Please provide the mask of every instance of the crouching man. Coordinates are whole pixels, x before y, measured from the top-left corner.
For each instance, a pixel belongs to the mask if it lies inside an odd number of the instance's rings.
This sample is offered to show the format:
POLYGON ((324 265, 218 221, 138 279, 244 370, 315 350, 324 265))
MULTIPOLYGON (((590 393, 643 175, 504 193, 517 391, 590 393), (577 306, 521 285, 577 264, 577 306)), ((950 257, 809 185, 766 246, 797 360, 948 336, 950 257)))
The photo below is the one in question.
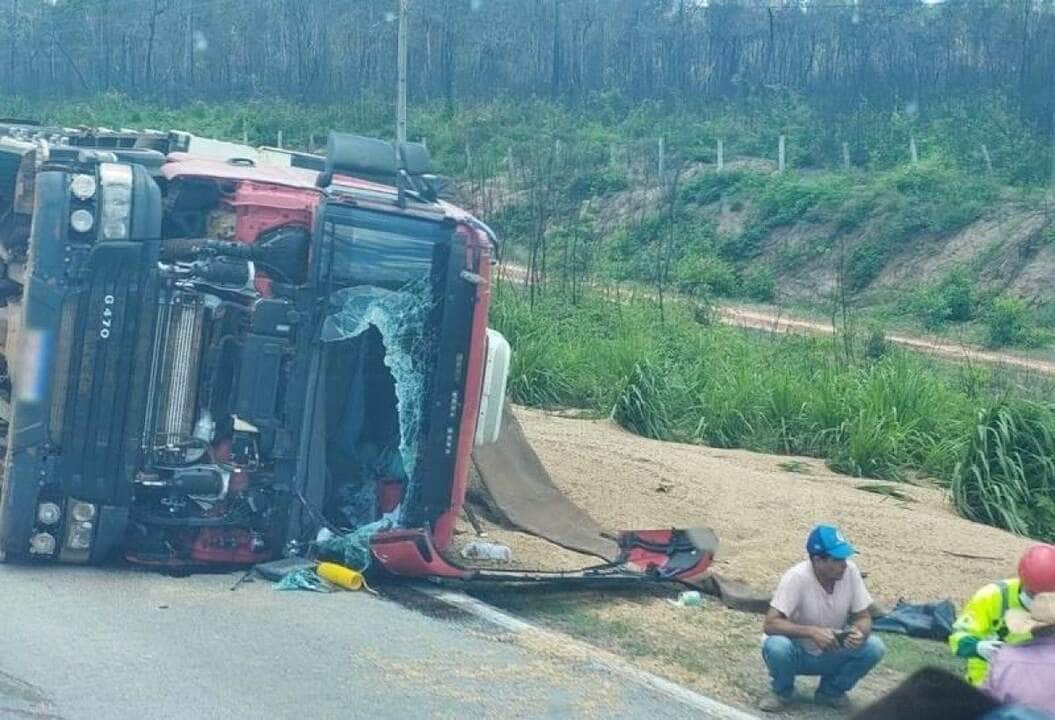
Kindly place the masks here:
POLYGON ((869 610, 872 602, 859 570, 848 558, 854 554, 854 548, 834 526, 818 525, 808 536, 806 549, 809 559, 794 566, 784 574, 771 601, 764 625, 763 657, 771 677, 771 690, 760 704, 760 710, 775 712, 787 705, 793 694, 795 677, 801 675, 821 677, 814 698, 818 704, 839 708, 849 706, 847 694, 883 657, 885 648, 881 640, 871 634, 872 622, 869 610))

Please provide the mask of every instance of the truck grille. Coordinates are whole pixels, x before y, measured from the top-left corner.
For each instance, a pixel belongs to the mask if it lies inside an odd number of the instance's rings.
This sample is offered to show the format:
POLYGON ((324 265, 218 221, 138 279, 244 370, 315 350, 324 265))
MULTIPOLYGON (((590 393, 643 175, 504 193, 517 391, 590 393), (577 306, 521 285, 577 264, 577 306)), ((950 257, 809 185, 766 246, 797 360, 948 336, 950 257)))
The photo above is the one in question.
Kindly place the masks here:
POLYGON ((130 430, 129 400, 143 389, 132 386, 139 358, 137 338, 143 319, 143 273, 140 247, 130 243, 118 247, 96 247, 88 262, 88 287, 67 296, 62 310, 61 331, 57 340, 50 427, 52 439, 61 436, 63 479, 69 492, 83 499, 109 498, 124 474, 126 433, 130 430))

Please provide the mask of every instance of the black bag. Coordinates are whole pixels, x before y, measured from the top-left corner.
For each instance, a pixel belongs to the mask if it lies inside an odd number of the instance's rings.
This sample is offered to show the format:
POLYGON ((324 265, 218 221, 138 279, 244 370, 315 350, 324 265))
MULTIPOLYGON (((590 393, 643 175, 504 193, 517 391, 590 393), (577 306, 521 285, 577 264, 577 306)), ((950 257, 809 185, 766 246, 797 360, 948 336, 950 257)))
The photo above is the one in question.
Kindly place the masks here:
POLYGON ((952 632, 956 614, 955 606, 949 599, 938 602, 922 604, 910 604, 900 600, 892 611, 874 620, 873 629, 878 631, 902 634, 911 636, 945 641, 952 632))

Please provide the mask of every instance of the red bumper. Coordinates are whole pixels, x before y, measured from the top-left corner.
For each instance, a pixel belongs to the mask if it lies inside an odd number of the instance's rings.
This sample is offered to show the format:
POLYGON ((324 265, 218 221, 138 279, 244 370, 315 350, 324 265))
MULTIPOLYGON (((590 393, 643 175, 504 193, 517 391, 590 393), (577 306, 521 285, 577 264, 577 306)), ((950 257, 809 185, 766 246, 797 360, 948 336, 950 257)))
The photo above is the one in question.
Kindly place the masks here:
MULTIPOLYGON (((561 578, 567 580, 577 577, 592 580, 602 577, 613 580, 638 579, 692 583, 701 579, 711 565, 718 546, 717 537, 708 528, 626 531, 618 534, 619 555, 616 563, 571 573, 558 573, 561 578)), ((505 578, 511 581, 536 580, 546 579, 546 574, 511 571, 480 571, 458 567, 447 561, 436 549, 429 531, 418 529, 380 533, 372 539, 371 547, 374 557, 389 573, 405 577, 433 577, 466 580, 483 577, 489 580, 505 578)))

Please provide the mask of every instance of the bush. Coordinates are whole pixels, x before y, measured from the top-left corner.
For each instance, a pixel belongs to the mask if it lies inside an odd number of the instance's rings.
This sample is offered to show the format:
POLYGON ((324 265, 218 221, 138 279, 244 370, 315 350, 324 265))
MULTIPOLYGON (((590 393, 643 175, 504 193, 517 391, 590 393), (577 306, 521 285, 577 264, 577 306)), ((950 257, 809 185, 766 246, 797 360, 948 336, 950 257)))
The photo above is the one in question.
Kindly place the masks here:
POLYGON ((909 312, 919 318, 925 327, 932 330, 942 329, 947 322, 967 322, 975 317, 976 300, 973 286, 965 271, 954 271, 947 276, 939 286, 921 289, 909 297, 905 307, 909 312))
POLYGON ((746 176, 744 172, 736 171, 727 172, 706 172, 694 178, 683 187, 679 194, 679 200, 684 203, 691 203, 699 205, 707 205, 721 200, 723 196, 734 193, 746 176))
POLYGON ((882 358, 887 352, 889 348, 885 331, 882 326, 876 325, 872 325, 868 328, 865 349, 865 357, 871 360, 877 360, 882 358))
POLYGON ((951 315, 948 303, 939 291, 933 288, 927 288, 916 293, 910 300, 912 312, 928 330, 937 330, 943 328, 951 315))
POLYGON ((940 294, 946 309, 946 319, 955 322, 965 322, 973 319, 975 312, 975 301, 973 284, 967 274, 963 271, 954 271, 947 276, 940 288, 940 294))
POLYGON ((745 276, 742 291, 745 296, 755 301, 767 303, 773 301, 776 293, 776 281, 773 271, 768 268, 762 268, 745 276))
POLYGON ((847 289, 854 294, 868 286, 881 272, 886 260, 886 251, 882 242, 865 242, 854 247, 848 259, 845 272, 847 289))
MULTIPOLYGON (((849 184, 839 176, 823 176, 819 178, 802 177, 791 173, 757 177, 752 189, 761 220, 769 229, 791 224, 801 219, 813 210, 833 210, 843 204, 849 197, 849 184)), ((823 213, 814 219, 824 219, 823 213)))
POLYGON ((739 282, 734 269, 728 262, 718 256, 697 254, 683 258, 675 267, 673 275, 679 289, 683 292, 693 295, 706 295, 715 294, 734 297, 739 291, 739 282))
POLYGON ((988 317, 987 344, 992 348, 1000 348, 1013 345, 1027 346, 1035 343, 1037 339, 1037 333, 1030 320, 1026 307, 1022 301, 1016 298, 1002 297, 994 301, 988 317))
POLYGON ((589 198, 602 196, 627 189, 629 184, 625 173, 608 168, 595 168, 581 171, 570 182, 568 192, 573 199, 582 201, 589 198))

